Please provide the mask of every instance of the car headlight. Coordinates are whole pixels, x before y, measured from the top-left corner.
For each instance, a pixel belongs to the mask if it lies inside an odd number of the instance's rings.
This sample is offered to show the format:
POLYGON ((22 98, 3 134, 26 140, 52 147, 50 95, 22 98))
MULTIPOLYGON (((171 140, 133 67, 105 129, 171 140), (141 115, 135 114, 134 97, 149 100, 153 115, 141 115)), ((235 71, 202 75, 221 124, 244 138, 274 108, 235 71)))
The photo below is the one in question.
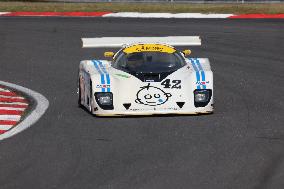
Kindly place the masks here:
POLYGON ((194 103, 196 107, 202 107, 206 106, 209 102, 211 98, 212 94, 212 90, 210 89, 196 89, 194 92, 194 103))
POLYGON ((95 95, 95 98, 97 103, 102 109, 109 110, 113 109, 113 94, 110 92, 97 92, 93 95, 95 95))

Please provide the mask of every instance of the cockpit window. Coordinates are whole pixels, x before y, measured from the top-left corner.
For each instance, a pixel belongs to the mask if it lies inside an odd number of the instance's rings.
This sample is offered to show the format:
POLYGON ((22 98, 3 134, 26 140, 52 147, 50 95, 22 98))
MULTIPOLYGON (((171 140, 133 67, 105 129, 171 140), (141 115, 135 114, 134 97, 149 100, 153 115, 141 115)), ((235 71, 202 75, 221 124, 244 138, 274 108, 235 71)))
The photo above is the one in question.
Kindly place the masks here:
POLYGON ((122 53, 117 56, 116 60, 114 60, 113 67, 117 68, 117 69, 131 73, 152 73, 171 72, 176 70, 184 66, 185 62, 182 56, 177 52, 172 53, 160 52, 138 52, 127 54, 122 52, 122 53))

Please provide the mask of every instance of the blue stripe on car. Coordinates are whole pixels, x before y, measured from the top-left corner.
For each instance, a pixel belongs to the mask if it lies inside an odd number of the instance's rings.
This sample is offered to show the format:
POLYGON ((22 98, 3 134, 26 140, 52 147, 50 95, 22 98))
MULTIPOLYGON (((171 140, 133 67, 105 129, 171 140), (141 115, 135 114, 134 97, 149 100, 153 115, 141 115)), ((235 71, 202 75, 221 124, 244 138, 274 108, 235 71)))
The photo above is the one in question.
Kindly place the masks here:
MULTIPOLYGON (((105 84, 105 82, 104 75, 99 66, 98 62, 95 60, 92 61, 96 69, 99 73, 101 78, 101 85, 105 84)), ((103 88, 101 88, 102 92, 105 92, 105 88, 101 87, 103 88)))
POLYGON ((205 73, 203 70, 203 69, 199 60, 200 59, 194 58, 189 58, 190 61, 193 67, 195 72, 196 72, 196 79, 197 89, 201 89, 202 86, 204 90, 205 88, 206 90, 206 84, 203 85, 202 83, 201 85, 200 76, 203 82, 206 82, 205 73))
MULTIPOLYGON (((201 71, 202 81, 205 82, 206 82, 205 77, 205 72, 204 72, 200 62, 199 59, 195 58, 197 59, 195 59, 200 71, 201 71)), ((203 85, 203 89, 206 89, 206 85, 203 85)))
MULTIPOLYGON (((96 60, 99 62, 100 67, 105 75, 106 76, 107 84, 109 87, 110 85, 110 78, 109 74, 106 70, 103 64, 100 60, 96 60)), ((108 87, 107 88, 107 92, 110 92, 110 88, 108 87)))
MULTIPOLYGON (((197 82, 200 82, 200 75, 198 71, 196 71, 196 76, 197 82)), ((200 89, 200 85, 198 83, 197 88, 198 89, 200 89)))

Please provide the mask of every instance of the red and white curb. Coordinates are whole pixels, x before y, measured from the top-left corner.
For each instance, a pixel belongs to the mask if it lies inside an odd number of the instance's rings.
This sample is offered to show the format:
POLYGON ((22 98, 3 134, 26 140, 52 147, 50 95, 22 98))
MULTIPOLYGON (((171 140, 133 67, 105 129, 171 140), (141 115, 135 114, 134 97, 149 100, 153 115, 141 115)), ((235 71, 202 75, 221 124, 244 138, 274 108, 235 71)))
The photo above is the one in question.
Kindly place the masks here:
POLYGON ((2 134, 8 131, 14 127, 21 119, 21 117, 24 113, 26 109, 29 105, 27 99, 21 95, 8 89, 5 87, 0 85, 0 134, 2 134))
POLYGON ((49 103, 45 97, 38 93, 31 90, 8 82, 0 81, 0 140, 10 137, 24 130, 29 127, 37 121, 44 113, 48 107, 49 103), (30 114, 25 116, 23 120, 23 116, 26 112, 30 105, 28 99, 20 94, 23 93, 31 98, 35 101, 35 107, 30 114))
POLYGON ((235 19, 248 19, 263 18, 284 19, 284 14, 242 14, 238 15, 232 14, 214 14, 192 13, 151 13, 129 12, 116 12, 118 13, 110 12, 0 12, 0 16, 6 17, 23 16, 50 17, 106 17, 129 18, 212 18, 235 19))

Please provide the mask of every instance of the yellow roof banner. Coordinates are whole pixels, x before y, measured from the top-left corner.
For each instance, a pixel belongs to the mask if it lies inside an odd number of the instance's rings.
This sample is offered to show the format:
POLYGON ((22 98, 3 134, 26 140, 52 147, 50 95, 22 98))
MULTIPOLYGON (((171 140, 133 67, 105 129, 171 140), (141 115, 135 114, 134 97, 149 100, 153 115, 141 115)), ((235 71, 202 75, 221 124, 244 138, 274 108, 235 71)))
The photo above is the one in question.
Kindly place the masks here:
POLYGON ((127 47, 122 51, 127 54, 138 52, 159 52, 170 53, 170 54, 175 52, 177 51, 173 48, 169 46, 160 44, 136 44, 138 45, 129 46, 131 47, 127 47))

